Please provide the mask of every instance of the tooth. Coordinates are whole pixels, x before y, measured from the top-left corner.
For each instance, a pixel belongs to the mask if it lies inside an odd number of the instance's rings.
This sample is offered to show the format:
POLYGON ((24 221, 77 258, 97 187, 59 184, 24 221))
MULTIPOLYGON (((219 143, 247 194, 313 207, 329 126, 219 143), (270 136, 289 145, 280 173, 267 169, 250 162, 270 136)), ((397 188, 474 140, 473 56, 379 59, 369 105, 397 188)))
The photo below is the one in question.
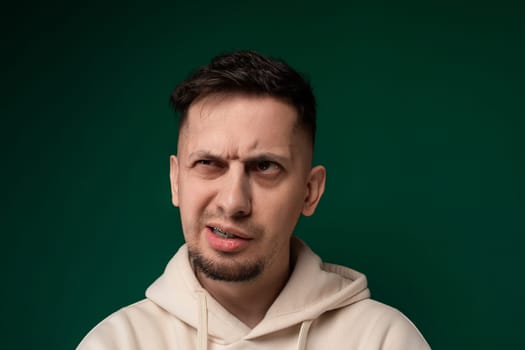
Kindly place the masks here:
POLYGON ((223 231, 218 228, 214 227, 211 228, 213 228, 213 232, 219 236, 223 238, 231 238, 236 237, 233 235, 223 231))

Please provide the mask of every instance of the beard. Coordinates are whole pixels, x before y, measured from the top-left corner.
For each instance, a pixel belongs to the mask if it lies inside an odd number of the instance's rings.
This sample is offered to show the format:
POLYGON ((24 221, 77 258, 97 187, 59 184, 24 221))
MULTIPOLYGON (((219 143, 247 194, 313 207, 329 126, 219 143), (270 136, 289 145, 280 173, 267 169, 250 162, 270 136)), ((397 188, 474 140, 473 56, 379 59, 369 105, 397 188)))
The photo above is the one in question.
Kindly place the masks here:
POLYGON ((204 257, 202 253, 197 249, 188 248, 189 257, 196 271, 200 271, 208 278, 219 281, 232 282, 246 282, 254 279, 262 273, 264 269, 264 263, 262 260, 248 261, 237 261, 224 253, 224 259, 230 259, 232 260, 226 263, 222 263, 216 260, 204 257))
MULTIPOLYGON (((192 243, 187 241, 189 257, 196 272, 201 272, 208 278, 219 281, 234 282, 243 282, 253 280, 262 273, 266 264, 264 257, 254 258, 250 260, 244 259, 237 259, 234 254, 215 252, 219 257, 207 256, 202 252, 197 242, 192 243)), ((242 222, 242 220, 234 220, 235 225, 244 231, 249 232, 252 237, 261 237, 264 233, 264 229, 262 225, 248 222, 242 222)), ((193 232, 201 232, 206 227, 206 223, 215 218, 219 218, 226 222, 224 218, 209 212, 205 212, 200 219, 197 225, 198 229, 193 232)))

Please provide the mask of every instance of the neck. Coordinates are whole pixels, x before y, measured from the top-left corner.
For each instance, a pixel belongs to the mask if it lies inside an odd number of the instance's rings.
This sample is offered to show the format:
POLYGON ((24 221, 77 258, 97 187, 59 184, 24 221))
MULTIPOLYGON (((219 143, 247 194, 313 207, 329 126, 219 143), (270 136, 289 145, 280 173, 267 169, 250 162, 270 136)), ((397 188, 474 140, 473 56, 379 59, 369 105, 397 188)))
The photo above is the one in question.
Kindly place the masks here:
POLYGON ((207 277, 202 272, 197 271, 196 276, 201 284, 221 305, 246 325, 251 328, 255 327, 264 317, 267 311, 275 300, 286 283, 290 273, 290 268, 289 264, 283 264, 284 266, 277 271, 267 272, 265 271, 254 279, 246 282, 229 282, 213 280, 207 277))

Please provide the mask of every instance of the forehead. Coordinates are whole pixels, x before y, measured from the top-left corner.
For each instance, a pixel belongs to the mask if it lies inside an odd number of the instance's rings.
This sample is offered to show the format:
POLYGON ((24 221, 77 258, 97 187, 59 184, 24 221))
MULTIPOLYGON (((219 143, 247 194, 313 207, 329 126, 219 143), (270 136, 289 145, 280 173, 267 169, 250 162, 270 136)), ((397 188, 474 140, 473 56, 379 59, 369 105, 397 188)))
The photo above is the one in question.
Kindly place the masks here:
POLYGON ((290 149, 299 147, 308 150, 308 137, 305 131, 298 127, 298 117, 296 109, 291 105, 277 98, 266 96, 237 95, 212 95, 198 101, 191 105, 188 111, 187 119, 181 129, 179 140, 179 148, 206 148, 219 152, 245 152, 255 149, 290 149))

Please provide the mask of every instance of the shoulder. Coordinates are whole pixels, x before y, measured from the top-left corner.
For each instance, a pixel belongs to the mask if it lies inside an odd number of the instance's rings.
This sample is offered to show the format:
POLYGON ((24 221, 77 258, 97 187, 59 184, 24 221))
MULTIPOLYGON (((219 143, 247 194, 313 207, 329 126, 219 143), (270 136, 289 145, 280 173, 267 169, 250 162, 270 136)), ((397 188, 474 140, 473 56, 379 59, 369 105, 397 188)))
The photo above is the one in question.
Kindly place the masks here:
POLYGON ((145 335, 155 336, 158 331, 160 322, 169 317, 167 312, 149 300, 145 299, 125 307, 112 314, 95 326, 83 339, 78 346, 76 350, 88 350, 93 349, 108 350, 125 348, 130 349, 140 348, 146 344, 140 344, 141 339, 151 338, 145 335), (135 341, 130 343, 130 339, 135 341))
POLYGON ((356 303, 325 313, 319 320, 319 329, 329 333, 333 333, 332 336, 351 343, 349 348, 362 349, 383 349, 387 350, 431 349, 424 338, 414 324, 402 313, 398 310, 394 308, 374 300, 366 299, 356 303))

